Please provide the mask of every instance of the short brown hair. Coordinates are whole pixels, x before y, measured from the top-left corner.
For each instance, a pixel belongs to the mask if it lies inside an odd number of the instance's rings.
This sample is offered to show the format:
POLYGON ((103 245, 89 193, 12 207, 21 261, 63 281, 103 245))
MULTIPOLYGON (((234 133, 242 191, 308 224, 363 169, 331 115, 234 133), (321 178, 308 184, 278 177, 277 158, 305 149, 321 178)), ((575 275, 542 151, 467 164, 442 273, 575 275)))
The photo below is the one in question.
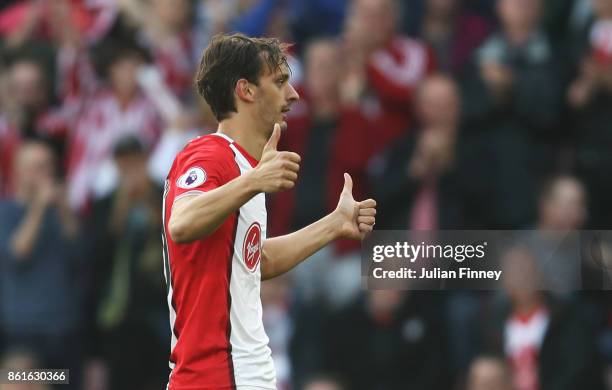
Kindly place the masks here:
POLYGON ((206 100, 217 120, 221 121, 228 118, 231 112, 236 112, 236 104, 234 98, 234 89, 238 80, 245 79, 258 86, 260 76, 263 74, 264 64, 267 65, 267 69, 272 72, 277 70, 283 64, 288 66, 286 53, 289 45, 281 42, 275 38, 252 38, 238 33, 226 36, 222 34, 214 36, 204 52, 196 78, 195 83, 198 93, 206 100))

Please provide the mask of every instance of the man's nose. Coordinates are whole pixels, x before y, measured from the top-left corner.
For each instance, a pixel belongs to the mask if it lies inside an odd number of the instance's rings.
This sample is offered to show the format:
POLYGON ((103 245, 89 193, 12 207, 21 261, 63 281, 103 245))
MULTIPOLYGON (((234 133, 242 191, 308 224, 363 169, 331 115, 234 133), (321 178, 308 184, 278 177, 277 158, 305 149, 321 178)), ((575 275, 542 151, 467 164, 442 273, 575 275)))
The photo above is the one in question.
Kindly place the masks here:
POLYGON ((288 95, 287 100, 291 102, 293 102, 299 100, 299 95, 295 89, 291 84, 287 84, 288 86, 288 95))

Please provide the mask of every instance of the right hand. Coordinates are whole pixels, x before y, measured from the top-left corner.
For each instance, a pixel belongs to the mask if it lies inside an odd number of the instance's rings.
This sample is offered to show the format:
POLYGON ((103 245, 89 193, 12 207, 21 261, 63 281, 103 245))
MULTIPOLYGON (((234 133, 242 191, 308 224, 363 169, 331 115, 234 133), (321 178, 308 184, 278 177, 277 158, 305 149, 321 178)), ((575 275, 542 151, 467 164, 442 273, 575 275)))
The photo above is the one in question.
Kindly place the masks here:
POLYGON ((38 206, 45 207, 55 204, 59 197, 60 193, 60 189, 58 185, 51 179, 47 180, 43 180, 38 186, 35 197, 35 202, 38 206))
POLYGON ((511 87, 514 80, 514 75, 512 70, 507 66, 493 62, 486 63, 481 66, 481 76, 489 86, 491 88, 497 93, 503 94, 511 87))
POLYGON ((263 149, 262 157, 258 165, 253 171, 253 177, 256 185, 259 192, 273 193, 293 188, 298 177, 299 165, 301 158, 297 153, 285 151, 278 151, 277 147, 281 132, 280 126, 278 123, 274 125, 273 133, 263 149))

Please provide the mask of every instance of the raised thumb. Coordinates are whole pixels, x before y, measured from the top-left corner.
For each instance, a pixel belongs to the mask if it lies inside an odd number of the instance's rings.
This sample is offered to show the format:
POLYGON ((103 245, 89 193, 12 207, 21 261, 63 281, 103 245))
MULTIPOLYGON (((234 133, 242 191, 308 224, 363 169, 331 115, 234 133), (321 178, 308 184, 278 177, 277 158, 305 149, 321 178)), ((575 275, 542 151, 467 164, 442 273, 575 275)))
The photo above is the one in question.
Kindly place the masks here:
POLYGON ((274 126, 273 132, 268 141, 264 147, 264 151, 267 150, 277 150, 277 148, 281 133, 281 129, 279 124, 277 122, 274 126))
POLYGON ((347 173, 344 173, 344 183, 343 192, 346 193, 351 194, 352 196, 353 182, 351 176, 347 173))

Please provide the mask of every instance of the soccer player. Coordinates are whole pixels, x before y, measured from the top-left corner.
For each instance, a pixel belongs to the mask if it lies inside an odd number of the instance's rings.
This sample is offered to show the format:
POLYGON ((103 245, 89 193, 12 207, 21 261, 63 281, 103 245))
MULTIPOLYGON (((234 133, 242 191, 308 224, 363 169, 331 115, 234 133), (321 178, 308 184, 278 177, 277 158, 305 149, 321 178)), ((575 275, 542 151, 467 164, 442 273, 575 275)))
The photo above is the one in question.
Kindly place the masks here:
POLYGON ((203 55, 196 83, 198 92, 205 98, 219 122, 218 132, 192 140, 177 156, 165 184, 163 210, 164 225, 163 238, 165 268, 172 333, 170 362, 171 372, 168 386, 169 390, 206 389, 275 389, 275 371, 262 321, 260 282, 283 274, 333 240, 339 238, 361 239, 373 229, 376 203, 371 199, 360 202, 353 200, 351 176, 344 174, 345 183, 336 209, 320 220, 294 233, 274 238, 266 238, 266 214, 265 195, 292 188, 298 176, 300 157, 296 153, 276 150, 289 107, 300 98, 290 83, 285 46, 275 39, 251 38, 237 34, 214 37, 203 55))

